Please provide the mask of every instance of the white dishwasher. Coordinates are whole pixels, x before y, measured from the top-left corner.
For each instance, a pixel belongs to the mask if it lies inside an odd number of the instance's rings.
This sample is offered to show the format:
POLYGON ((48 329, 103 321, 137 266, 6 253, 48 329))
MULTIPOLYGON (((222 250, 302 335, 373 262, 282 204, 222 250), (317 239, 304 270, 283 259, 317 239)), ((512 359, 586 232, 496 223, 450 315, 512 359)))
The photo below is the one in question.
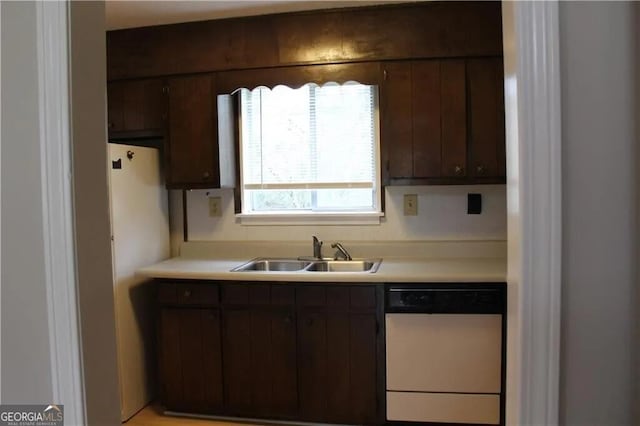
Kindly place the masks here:
POLYGON ((386 381, 387 421, 444 423, 487 424, 497 425, 503 424, 504 330, 505 285, 501 283, 489 284, 464 284, 392 285, 387 287, 385 301, 386 381))

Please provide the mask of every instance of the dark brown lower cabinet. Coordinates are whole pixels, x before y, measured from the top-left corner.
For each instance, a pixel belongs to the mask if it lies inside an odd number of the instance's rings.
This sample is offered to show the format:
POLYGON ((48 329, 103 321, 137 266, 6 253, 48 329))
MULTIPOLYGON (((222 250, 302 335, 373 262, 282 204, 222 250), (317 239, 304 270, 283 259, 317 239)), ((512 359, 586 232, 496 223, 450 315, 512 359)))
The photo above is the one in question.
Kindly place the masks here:
POLYGON ((313 298, 299 297, 299 302, 325 300, 325 307, 301 307, 298 313, 298 341, 299 361, 298 376, 301 419, 313 422, 320 422, 350 424, 375 424, 378 418, 376 391, 377 368, 378 364, 376 348, 377 340, 377 321, 375 311, 375 287, 338 287, 302 288, 299 293, 313 295, 313 298))
POLYGON ((295 418, 297 411, 296 336, 293 312, 272 310, 263 308, 251 309, 223 309, 223 328, 222 345, 224 365, 225 403, 227 414, 243 417, 295 418))
POLYGON ((377 399, 379 361, 375 286, 316 285, 212 284, 179 284, 177 290, 166 284, 160 298, 159 323, 161 400, 168 410, 230 416, 362 425, 378 423, 380 412, 377 399), (189 294, 189 302, 178 297, 173 294, 189 294))
POLYGON ((219 411, 223 405, 222 376, 220 346, 220 320, 219 311, 214 309, 174 308, 161 308, 160 313, 160 368, 162 401, 168 410, 209 413, 219 411))
POLYGON ((377 418, 376 381, 376 319, 374 314, 300 312, 298 325, 300 417, 306 421, 349 424, 374 424, 377 418))

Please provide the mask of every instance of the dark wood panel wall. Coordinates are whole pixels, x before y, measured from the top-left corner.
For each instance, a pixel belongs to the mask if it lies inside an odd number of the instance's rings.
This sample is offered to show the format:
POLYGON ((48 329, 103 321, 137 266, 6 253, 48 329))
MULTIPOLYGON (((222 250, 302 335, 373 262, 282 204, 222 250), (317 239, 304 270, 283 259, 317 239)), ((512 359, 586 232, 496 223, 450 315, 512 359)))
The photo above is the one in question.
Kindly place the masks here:
POLYGON ((312 64, 322 64, 419 58, 439 58, 502 56, 501 6, 499 2, 423 2, 398 5, 247 17, 111 31, 107 33, 108 79, 112 80, 230 70, 312 64))

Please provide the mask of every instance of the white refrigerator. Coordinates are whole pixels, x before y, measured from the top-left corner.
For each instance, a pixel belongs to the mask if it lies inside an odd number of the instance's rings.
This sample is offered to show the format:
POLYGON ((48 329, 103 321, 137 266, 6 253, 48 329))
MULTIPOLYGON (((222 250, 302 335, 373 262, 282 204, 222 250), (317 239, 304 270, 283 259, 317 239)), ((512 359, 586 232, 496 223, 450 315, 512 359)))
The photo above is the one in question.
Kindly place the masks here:
POLYGON ((136 276, 135 271, 139 268, 153 264, 170 257, 168 194, 164 186, 160 165, 161 159, 159 149, 109 143, 110 159, 110 189, 115 306, 122 421, 128 420, 155 397, 156 370, 154 302, 154 284, 147 279, 136 276))

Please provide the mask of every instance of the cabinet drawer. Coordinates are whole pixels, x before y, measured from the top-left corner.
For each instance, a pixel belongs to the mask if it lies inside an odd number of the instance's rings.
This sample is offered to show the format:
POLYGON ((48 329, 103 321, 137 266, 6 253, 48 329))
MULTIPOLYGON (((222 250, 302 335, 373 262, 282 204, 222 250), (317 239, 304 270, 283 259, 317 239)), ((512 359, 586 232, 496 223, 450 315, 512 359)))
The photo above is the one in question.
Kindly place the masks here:
POLYGON ((326 294, 326 286, 310 286, 304 285, 298 287, 296 291, 296 302, 298 307, 322 307, 326 306, 327 297, 326 294))
POLYGON ((178 298, 177 297, 177 287, 175 283, 160 283, 158 287, 158 291, 157 298, 158 302, 162 304, 173 304, 177 303, 178 298))
POLYGON ((350 288, 350 304, 351 308, 358 309, 375 309, 376 305, 376 296, 374 287, 366 286, 354 286, 350 288))
POLYGON ((200 284, 177 284, 177 294, 178 304, 185 305, 217 305, 219 301, 218 292, 218 286, 214 285, 200 284))
POLYGON ((294 287, 289 284, 283 285, 275 285, 271 286, 271 304, 277 306, 289 306, 295 304, 295 291, 294 287))
POLYGON ((281 285, 259 284, 252 283, 250 284, 227 284, 222 286, 222 303, 228 305, 277 306, 286 306, 295 304, 295 297, 294 288, 290 285, 281 285))
POLYGON ((247 284, 226 284, 222 286, 221 291, 222 303, 225 304, 240 305, 244 305, 248 304, 249 298, 249 292, 247 284))
POLYGON ((340 285, 306 286, 298 286, 297 291, 297 305, 304 308, 325 307, 330 310, 375 310, 376 304, 375 287, 369 286, 347 286, 342 284, 340 285))

